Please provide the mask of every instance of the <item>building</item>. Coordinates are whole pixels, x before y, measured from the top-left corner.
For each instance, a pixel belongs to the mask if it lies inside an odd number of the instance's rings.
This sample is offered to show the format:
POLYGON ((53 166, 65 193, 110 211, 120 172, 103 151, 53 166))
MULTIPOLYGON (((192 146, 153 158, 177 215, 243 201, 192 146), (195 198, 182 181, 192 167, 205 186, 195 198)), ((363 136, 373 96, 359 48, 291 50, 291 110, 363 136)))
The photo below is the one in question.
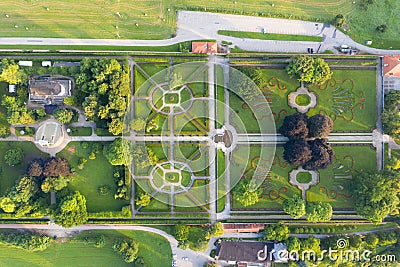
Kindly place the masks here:
POLYGON ((46 76, 38 76, 29 80, 29 101, 33 102, 37 104, 43 104, 47 105, 54 104, 62 104, 65 97, 71 96, 72 80, 66 77, 61 78, 57 76, 58 77, 46 76))
POLYGON ((33 64, 33 62, 31 61, 19 61, 18 64, 20 66, 30 66, 30 68, 33 64))
POLYGON ((383 57, 383 72, 382 70, 385 93, 386 93, 390 90, 400 90, 400 57, 399 55, 391 56, 387 55, 383 57))
POLYGON ((271 260, 268 254, 269 251, 272 251, 273 247, 273 243, 260 242, 254 241, 221 241, 216 250, 216 260, 224 262, 228 264, 236 264, 239 266, 271 266, 271 260))
POLYGON ((16 85, 9 84, 8 88, 8 92, 11 93, 15 93, 16 91, 16 85))
POLYGON ((218 53, 218 44, 215 42, 192 42, 192 53, 197 54, 214 54, 218 53))
POLYGON ((246 223, 239 224, 237 223, 231 223, 233 224, 227 223, 223 223, 224 233, 257 233, 264 230, 264 224, 246 223))
POLYGON ((42 61, 42 67, 50 67, 52 65, 51 61, 42 61))

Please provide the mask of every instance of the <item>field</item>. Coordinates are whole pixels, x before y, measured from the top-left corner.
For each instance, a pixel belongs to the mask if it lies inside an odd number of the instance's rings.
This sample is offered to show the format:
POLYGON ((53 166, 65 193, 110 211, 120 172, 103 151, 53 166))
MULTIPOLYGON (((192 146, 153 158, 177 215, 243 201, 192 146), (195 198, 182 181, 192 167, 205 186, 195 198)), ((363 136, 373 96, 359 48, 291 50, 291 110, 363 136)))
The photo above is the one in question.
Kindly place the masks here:
POLYGON ((132 6, 128 0, 114 1, 90 1, 86 0, 78 2, 70 0, 66 1, 25 1, 21 0, 13 1, 7 0, 0 3, 1 16, 0 21, 2 26, 0 33, 1 37, 38 37, 91 38, 130 39, 160 39, 171 38, 175 31, 176 23, 176 17, 175 10, 184 9, 192 9, 254 15, 259 15, 260 11, 266 16, 270 15, 275 16, 329 22, 338 14, 342 14, 347 17, 346 28, 351 36, 362 44, 367 40, 373 40, 373 46, 384 48, 399 48, 398 40, 400 22, 396 17, 400 9, 400 4, 397 0, 381 1, 376 1, 365 11, 360 8, 358 4, 343 0, 338 1, 332 0, 319 1, 315 0, 301 1, 297 0, 271 1, 252 0, 246 1, 217 0, 205 1, 183 0, 136 1, 132 6), (389 27, 386 32, 378 35, 375 29, 380 24, 385 24, 389 27))
POLYGON ((106 245, 102 248, 96 248, 81 241, 81 238, 89 234, 85 232, 75 237, 72 242, 54 244, 44 252, 38 252, 28 253, 20 249, 12 248, 0 245, 0 258, 1 266, 39 267, 40 266, 126 266, 132 266, 132 264, 125 263, 120 256, 113 251, 112 246, 115 238, 126 237, 133 238, 140 243, 138 256, 143 258, 147 266, 169 266, 171 261, 171 249, 168 241, 164 238, 158 235, 141 231, 108 231, 90 231, 96 233, 105 235, 106 239, 106 245))
MULTIPOLYGON (((66 158, 69 162, 72 168, 74 168, 77 174, 69 185, 69 190, 78 190, 86 197, 88 212, 115 211, 120 211, 122 207, 128 205, 129 201, 114 199, 114 194, 117 188, 113 175, 113 166, 106 160, 101 151, 96 155, 96 159, 92 160, 87 158, 92 151, 90 147, 86 149, 82 148, 82 144, 79 142, 70 142, 64 150, 60 152, 57 156, 66 158), (99 186, 108 186, 111 192, 107 195, 99 195, 98 190, 99 186), (77 166, 80 158, 86 158, 87 160, 84 169, 80 170, 77 166)), ((89 143, 93 145, 94 141, 89 143)))

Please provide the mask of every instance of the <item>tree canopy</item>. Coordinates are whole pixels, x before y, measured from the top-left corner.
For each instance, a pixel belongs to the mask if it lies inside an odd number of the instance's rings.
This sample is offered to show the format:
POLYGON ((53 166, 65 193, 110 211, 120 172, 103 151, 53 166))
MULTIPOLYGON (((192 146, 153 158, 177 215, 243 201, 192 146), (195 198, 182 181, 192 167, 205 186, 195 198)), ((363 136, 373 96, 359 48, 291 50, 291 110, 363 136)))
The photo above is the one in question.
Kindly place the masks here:
POLYGON ((116 138, 113 142, 108 145, 104 146, 103 153, 104 155, 110 163, 112 165, 129 165, 132 161, 133 157, 132 152, 132 145, 128 140, 120 138, 116 138))
POLYGON ((88 220, 88 215, 86 205, 86 200, 84 196, 80 192, 76 191, 74 194, 68 195, 62 199, 56 212, 55 219, 56 223, 64 227, 68 228, 74 226, 80 225, 84 223, 88 220))
POLYGON ((24 159, 24 151, 20 148, 13 148, 8 150, 7 150, 4 155, 4 159, 7 164, 11 166, 17 165, 21 163, 24 159))
POLYGON ((288 142, 284 144, 284 158, 289 164, 297 167, 301 166, 307 170, 313 170, 324 169, 332 163, 334 159, 334 153, 326 139, 320 139, 328 136, 333 128, 333 121, 327 116, 318 114, 309 118, 304 114, 297 113, 285 117, 283 124, 279 130, 281 134, 289 138, 288 142))
POLYGON ((326 137, 332 132, 333 128, 333 122, 332 120, 329 116, 318 114, 315 115, 310 117, 308 121, 309 137, 312 138, 324 138, 326 137))
POLYGON ((12 60, 9 60, 4 58, 1 62, 1 66, 0 81, 3 81, 13 85, 17 84, 21 84, 26 75, 19 67, 19 65, 12 60))
POLYGON ((72 110, 66 109, 56 109, 53 114, 56 119, 61 123, 63 124, 67 124, 71 122, 72 119, 74 114, 72 110))
POLYGON ((140 207, 140 206, 144 207, 149 205, 151 200, 151 196, 149 194, 141 193, 138 199, 136 199, 136 206, 140 207))
POLYGON ((189 235, 189 231, 190 229, 188 225, 181 224, 177 224, 176 226, 175 224, 175 233, 174 233, 176 240, 181 241, 185 241, 187 240, 189 235))
POLYGON ((19 97, 18 98, 14 96, 7 95, 3 95, 1 104, 7 109, 7 121, 11 124, 30 124, 35 122, 34 114, 32 110, 28 110, 25 103, 24 102, 25 100, 19 97))
POLYGON ((329 203, 325 202, 308 202, 307 204, 306 211, 307 221, 314 222, 323 222, 328 221, 331 219, 333 212, 332 207, 329 203))
POLYGON ((306 214, 306 207, 305 202, 301 197, 297 195, 293 195, 293 196, 285 200, 282 205, 284 212, 285 212, 295 219, 299 219, 300 218, 306 214))
POLYGON ((144 130, 146 126, 146 122, 145 120, 141 118, 136 118, 138 119, 133 119, 130 123, 130 125, 131 129, 138 132, 144 130))
POLYGON ((90 121, 96 122, 98 127, 107 128, 112 134, 117 135, 121 134, 123 129, 123 120, 128 103, 130 92, 130 84, 129 65, 126 60, 122 66, 116 59, 94 59, 86 58, 81 61, 80 74, 76 77, 77 91, 75 94, 76 99, 76 103, 81 103, 86 117, 90 121))
POLYGON ((298 139, 303 139, 307 138, 309 132, 308 125, 308 119, 307 115, 299 113, 294 113, 296 114, 286 116, 282 125, 279 129, 279 133, 287 137, 291 140, 298 139))
POLYGON ((359 215, 374 223, 381 223, 386 216, 393 213, 398 213, 398 207, 400 203, 399 195, 400 193, 400 182, 399 173, 392 171, 379 171, 377 172, 362 172, 353 177, 352 188, 355 201, 355 209, 359 215))
POLYGON ((282 241, 286 240, 289 236, 290 231, 289 230, 288 226, 282 223, 279 223, 275 224, 269 224, 265 225, 264 232, 264 239, 267 240, 278 241, 282 241))
POLYGON ((114 251, 115 251, 122 256, 124 261, 128 263, 129 263, 133 262, 136 258, 137 254, 139 250, 139 245, 135 240, 131 239, 124 239, 120 240, 116 240, 113 246, 114 251))
POLYGON ((332 76, 332 72, 327 64, 324 60, 320 58, 316 58, 309 56, 295 56, 297 57, 292 57, 286 69, 289 76, 297 78, 300 82, 313 83, 311 84, 321 85, 325 83, 326 81, 330 80, 332 76))
POLYGON ((234 196, 235 199, 241 203, 241 205, 246 206, 244 207, 249 206, 254 204, 258 202, 262 192, 261 188, 257 187, 257 185, 253 183, 249 180, 241 179, 239 183, 235 186, 233 190, 234 196))

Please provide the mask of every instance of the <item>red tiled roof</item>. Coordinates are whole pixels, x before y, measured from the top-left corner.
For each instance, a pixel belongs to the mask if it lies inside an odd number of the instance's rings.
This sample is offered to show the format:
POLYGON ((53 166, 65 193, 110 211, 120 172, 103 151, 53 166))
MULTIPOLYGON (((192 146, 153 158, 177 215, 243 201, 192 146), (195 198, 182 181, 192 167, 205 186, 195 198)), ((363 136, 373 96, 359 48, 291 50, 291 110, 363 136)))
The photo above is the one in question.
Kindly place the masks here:
POLYGON ((386 76, 395 76, 400 77, 400 56, 390 56, 386 55, 385 57, 384 55, 383 62, 384 66, 383 67, 383 75, 386 76))
POLYGON ((216 42, 192 42, 192 53, 199 54, 213 54, 217 53, 217 50, 218 46, 216 42))

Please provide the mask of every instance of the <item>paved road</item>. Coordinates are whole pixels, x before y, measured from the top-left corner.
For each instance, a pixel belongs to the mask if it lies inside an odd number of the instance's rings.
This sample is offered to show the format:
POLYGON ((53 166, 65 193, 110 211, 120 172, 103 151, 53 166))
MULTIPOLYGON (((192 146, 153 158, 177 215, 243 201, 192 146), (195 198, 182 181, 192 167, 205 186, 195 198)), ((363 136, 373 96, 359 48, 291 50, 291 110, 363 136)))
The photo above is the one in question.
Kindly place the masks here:
POLYGON ((177 34, 174 38, 162 40, 131 40, 109 39, 75 39, 53 38, 0 38, 0 45, 90 45, 113 46, 166 46, 185 41, 200 39, 213 39, 229 41, 235 45, 245 50, 265 52, 306 52, 308 47, 312 47, 315 51, 322 52, 326 50, 334 50, 334 48, 343 44, 349 45, 368 53, 375 54, 400 54, 400 50, 385 50, 372 48, 356 42, 346 35, 338 30, 333 25, 305 21, 278 19, 214 13, 189 11, 178 11, 177 28, 177 34), (259 32, 274 33, 319 36, 323 37, 323 42, 302 42, 290 41, 258 40, 242 38, 236 38, 218 35, 218 30, 229 30, 259 32))

